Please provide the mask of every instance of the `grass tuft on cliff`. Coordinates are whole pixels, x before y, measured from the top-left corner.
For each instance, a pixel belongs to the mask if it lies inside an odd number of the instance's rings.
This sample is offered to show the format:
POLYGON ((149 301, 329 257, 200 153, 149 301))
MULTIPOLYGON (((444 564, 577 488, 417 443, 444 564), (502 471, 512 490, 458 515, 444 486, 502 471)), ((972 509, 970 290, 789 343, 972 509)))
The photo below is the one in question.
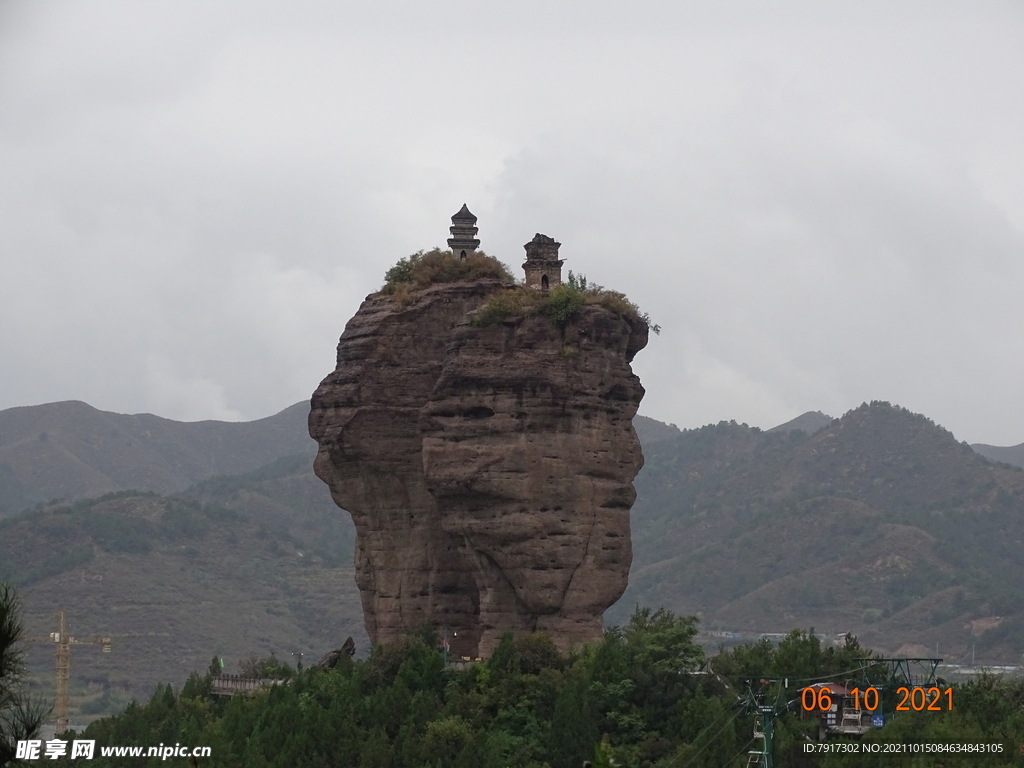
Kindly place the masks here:
POLYGON ((589 282, 585 275, 576 275, 570 270, 566 282, 545 293, 520 286, 492 297, 484 304, 474 317, 473 323, 478 326, 495 325, 509 318, 535 313, 542 313, 556 325, 565 325, 587 305, 599 305, 619 315, 633 317, 646 323, 650 331, 656 334, 660 333, 660 326, 654 323, 649 316, 623 294, 589 282))
POLYGON ((506 265, 497 259, 479 251, 462 259, 456 258, 452 251, 435 248, 430 251, 420 251, 402 259, 386 272, 381 293, 398 296, 426 288, 435 284, 474 280, 486 278, 496 278, 514 284, 514 278, 506 265))

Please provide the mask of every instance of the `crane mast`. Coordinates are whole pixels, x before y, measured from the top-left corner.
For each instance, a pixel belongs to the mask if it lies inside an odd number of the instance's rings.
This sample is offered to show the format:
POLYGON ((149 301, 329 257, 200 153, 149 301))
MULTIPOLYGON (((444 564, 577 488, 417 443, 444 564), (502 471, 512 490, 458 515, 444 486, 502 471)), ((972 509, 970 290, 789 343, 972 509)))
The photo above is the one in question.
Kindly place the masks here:
POLYGON ((79 640, 68 634, 65 611, 58 611, 58 631, 52 633, 46 638, 26 638, 26 642, 39 643, 55 643, 56 677, 56 697, 54 710, 56 717, 56 735, 60 734, 67 730, 68 722, 68 706, 69 700, 68 687, 70 674, 72 645, 101 645, 104 653, 111 652, 111 637, 99 637, 89 640, 79 640))

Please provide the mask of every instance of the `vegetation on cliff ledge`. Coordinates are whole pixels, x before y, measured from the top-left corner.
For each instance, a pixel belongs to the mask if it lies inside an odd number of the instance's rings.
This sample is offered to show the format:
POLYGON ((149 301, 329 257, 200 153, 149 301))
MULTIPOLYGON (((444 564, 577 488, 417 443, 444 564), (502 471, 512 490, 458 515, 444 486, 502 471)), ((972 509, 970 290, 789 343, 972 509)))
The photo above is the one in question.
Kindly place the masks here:
POLYGON ((421 251, 401 259, 385 273, 385 282, 380 292, 391 297, 402 306, 410 302, 414 293, 432 285, 490 278, 496 278, 507 284, 508 289, 491 297, 475 315, 473 323, 478 326, 495 325, 509 318, 538 313, 543 314, 560 327, 576 316, 585 305, 599 305, 617 314, 637 319, 645 323, 651 332, 660 334, 660 327, 623 294, 589 282, 585 275, 576 275, 569 270, 567 281, 547 292, 526 289, 513 275, 507 266, 496 258, 479 251, 460 259, 452 251, 435 248, 430 251, 421 251))
POLYGON ((436 248, 427 252, 421 251, 401 259, 386 272, 382 293, 400 298, 413 291, 421 290, 435 284, 474 280, 486 278, 497 278, 512 285, 515 281, 507 266, 497 259, 482 252, 477 252, 467 255, 464 259, 456 258, 452 251, 436 248))
POLYGON ((622 316, 631 317, 644 322, 652 333, 660 334, 660 326, 654 323, 649 316, 623 294, 589 282, 585 275, 576 275, 570 270, 566 282, 546 292, 528 289, 520 285, 490 298, 474 316, 473 323, 478 326, 496 325, 509 318, 536 313, 544 314, 556 325, 565 325, 587 305, 597 305, 622 316))

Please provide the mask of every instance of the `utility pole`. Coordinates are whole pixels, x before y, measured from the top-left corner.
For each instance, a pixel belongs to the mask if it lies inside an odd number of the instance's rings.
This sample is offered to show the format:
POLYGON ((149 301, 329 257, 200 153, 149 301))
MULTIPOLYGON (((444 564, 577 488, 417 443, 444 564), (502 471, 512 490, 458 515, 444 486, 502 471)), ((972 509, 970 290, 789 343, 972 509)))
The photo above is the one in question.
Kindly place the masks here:
POLYGON ((72 645, 101 645, 104 653, 111 652, 111 637, 97 637, 91 640, 78 640, 68 634, 65 613, 59 610, 59 628, 57 632, 51 633, 48 638, 26 638, 26 642, 39 643, 54 643, 56 647, 56 698, 55 703, 56 725, 56 735, 60 734, 67 730, 68 722, 68 685, 70 674, 72 645))

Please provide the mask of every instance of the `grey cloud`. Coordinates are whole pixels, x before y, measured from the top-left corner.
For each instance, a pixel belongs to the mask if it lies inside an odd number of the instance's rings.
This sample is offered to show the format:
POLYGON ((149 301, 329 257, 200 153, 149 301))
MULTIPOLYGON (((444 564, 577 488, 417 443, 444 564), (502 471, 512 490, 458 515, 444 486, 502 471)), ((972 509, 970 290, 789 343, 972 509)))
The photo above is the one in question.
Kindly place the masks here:
POLYGON ((445 242, 449 215, 466 201, 478 216, 483 247, 515 266, 535 230, 560 238, 569 267, 626 292, 659 321, 664 331, 636 361, 648 391, 644 412, 688 427, 729 417, 768 427, 810 408, 836 412, 881 397, 924 412, 966 439, 1009 443, 1024 440, 1024 358, 1016 287, 1021 285, 1024 158, 1024 109, 1011 96, 1023 87, 1024 15, 1013 2, 971 9, 957 3, 522 3, 500 8, 453 0, 441 3, 11 3, 0 6, 0 355, 0 407, 76 397, 115 411, 151 410, 175 418, 257 418, 307 396, 332 365, 334 345, 348 317, 398 257, 445 242))

